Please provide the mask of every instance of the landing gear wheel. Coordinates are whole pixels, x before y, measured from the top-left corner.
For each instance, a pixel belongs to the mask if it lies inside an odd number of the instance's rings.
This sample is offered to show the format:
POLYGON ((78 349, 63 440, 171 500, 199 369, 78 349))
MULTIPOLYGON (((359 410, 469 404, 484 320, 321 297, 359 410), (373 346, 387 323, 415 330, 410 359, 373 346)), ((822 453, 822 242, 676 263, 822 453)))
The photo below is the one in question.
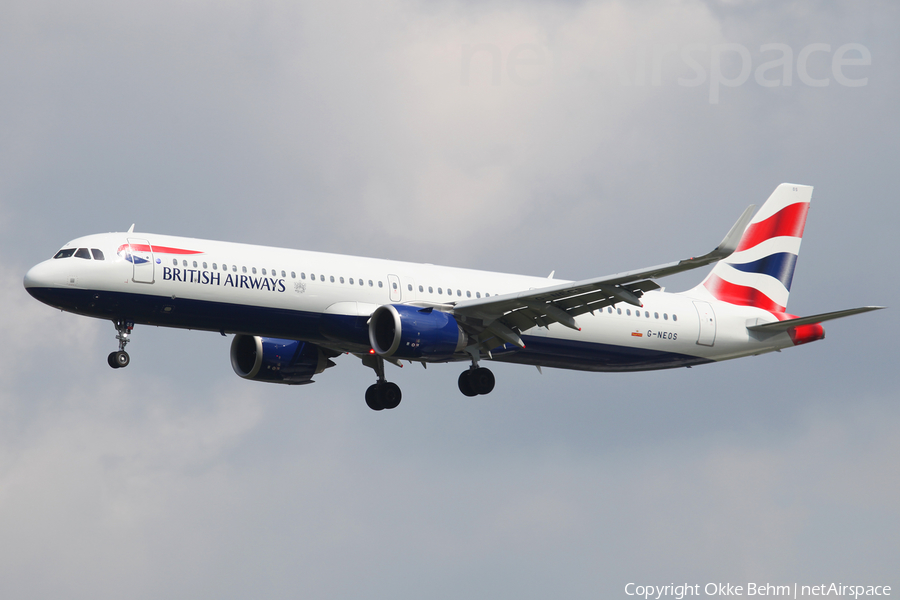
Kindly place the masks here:
POLYGON ((115 357, 115 361, 118 368, 123 368, 128 366, 130 362, 130 357, 127 352, 124 351, 114 352, 115 357))
POLYGON ((488 368, 481 367, 469 372, 469 380, 472 387, 478 395, 485 395, 489 393, 494 389, 495 383, 495 378, 493 374, 488 368))
POLYGON ((380 395, 383 407, 388 410, 396 408, 401 401, 402 397, 401 391, 398 385, 392 382, 386 382, 381 386, 380 395))
POLYGON ((394 409, 398 406, 401 400, 402 396, 401 390, 397 384, 390 382, 380 382, 370 386, 367 390, 365 395, 366 403, 370 409, 377 411, 394 409))
POLYGON ((488 394, 494 389, 495 381, 493 373, 488 368, 479 367, 462 372, 459 377, 458 384, 460 391, 465 395, 471 397, 488 394))
POLYGON ((465 396, 472 397, 478 395, 474 388, 472 384, 470 375, 473 371, 463 371, 460 375, 458 381, 458 385, 460 390, 465 396))
POLYGON ((367 388, 365 395, 366 404, 371 409, 375 411, 383 410, 385 407, 382 402, 378 384, 373 384, 367 388))
POLYGON ((111 368, 116 369, 120 367, 117 360, 117 352, 111 352, 108 356, 108 363, 111 368))

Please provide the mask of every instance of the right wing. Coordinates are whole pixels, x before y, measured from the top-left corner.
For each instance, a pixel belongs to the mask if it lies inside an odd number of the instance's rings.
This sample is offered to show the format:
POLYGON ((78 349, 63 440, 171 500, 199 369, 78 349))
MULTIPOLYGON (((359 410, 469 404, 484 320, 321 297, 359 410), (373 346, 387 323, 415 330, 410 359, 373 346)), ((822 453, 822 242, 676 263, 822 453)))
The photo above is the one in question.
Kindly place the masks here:
POLYGON ((639 270, 567 283, 554 286, 479 299, 464 300, 452 306, 450 311, 479 347, 486 352, 506 342, 525 347, 518 334, 536 326, 546 327, 555 322, 579 330, 575 317, 620 302, 641 306, 640 295, 660 287, 653 279, 705 266, 729 256, 735 251, 756 207, 752 205, 747 208, 722 241, 713 251, 701 256, 639 270))

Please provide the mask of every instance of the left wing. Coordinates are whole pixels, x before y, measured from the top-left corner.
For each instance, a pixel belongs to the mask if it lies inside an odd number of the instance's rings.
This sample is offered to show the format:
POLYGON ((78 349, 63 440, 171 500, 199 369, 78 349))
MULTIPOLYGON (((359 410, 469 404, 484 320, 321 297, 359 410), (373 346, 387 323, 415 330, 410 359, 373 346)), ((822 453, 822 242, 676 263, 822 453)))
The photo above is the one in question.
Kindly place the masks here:
POLYGON ((701 267, 725 258, 734 252, 756 207, 752 205, 747 208, 722 241, 714 250, 704 255, 640 270, 562 284, 539 289, 459 302, 450 310, 478 347, 487 352, 506 342, 525 348, 519 334, 535 326, 547 327, 555 322, 580 331, 575 317, 620 302, 641 306, 640 297, 646 292, 660 288, 653 279, 701 267))

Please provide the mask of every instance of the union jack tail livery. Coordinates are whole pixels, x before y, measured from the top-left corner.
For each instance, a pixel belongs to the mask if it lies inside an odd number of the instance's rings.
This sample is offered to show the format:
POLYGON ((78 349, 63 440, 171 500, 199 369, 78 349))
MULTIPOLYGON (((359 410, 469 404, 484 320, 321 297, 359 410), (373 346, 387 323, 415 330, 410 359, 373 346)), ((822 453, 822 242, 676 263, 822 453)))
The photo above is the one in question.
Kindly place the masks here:
POLYGON ((813 189, 811 186, 784 183, 778 186, 747 226, 735 252, 729 257, 718 262, 702 284, 715 299, 737 305, 757 307, 774 313, 785 313, 813 189))

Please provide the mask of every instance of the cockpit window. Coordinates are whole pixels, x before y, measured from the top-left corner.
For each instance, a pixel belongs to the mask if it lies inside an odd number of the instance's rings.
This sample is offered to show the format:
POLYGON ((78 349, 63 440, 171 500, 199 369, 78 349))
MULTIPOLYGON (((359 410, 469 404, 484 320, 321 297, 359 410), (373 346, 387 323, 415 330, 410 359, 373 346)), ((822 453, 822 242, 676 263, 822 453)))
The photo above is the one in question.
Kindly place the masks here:
POLYGON ((62 249, 52 258, 56 259, 69 258, 75 253, 76 249, 74 248, 70 248, 66 249, 62 249))
POLYGON ((100 249, 93 248, 91 250, 94 260, 104 260, 105 258, 103 253, 100 249))
POLYGON ((74 256, 78 258, 86 259, 90 260, 91 256, 87 248, 78 248, 75 253, 74 256))

